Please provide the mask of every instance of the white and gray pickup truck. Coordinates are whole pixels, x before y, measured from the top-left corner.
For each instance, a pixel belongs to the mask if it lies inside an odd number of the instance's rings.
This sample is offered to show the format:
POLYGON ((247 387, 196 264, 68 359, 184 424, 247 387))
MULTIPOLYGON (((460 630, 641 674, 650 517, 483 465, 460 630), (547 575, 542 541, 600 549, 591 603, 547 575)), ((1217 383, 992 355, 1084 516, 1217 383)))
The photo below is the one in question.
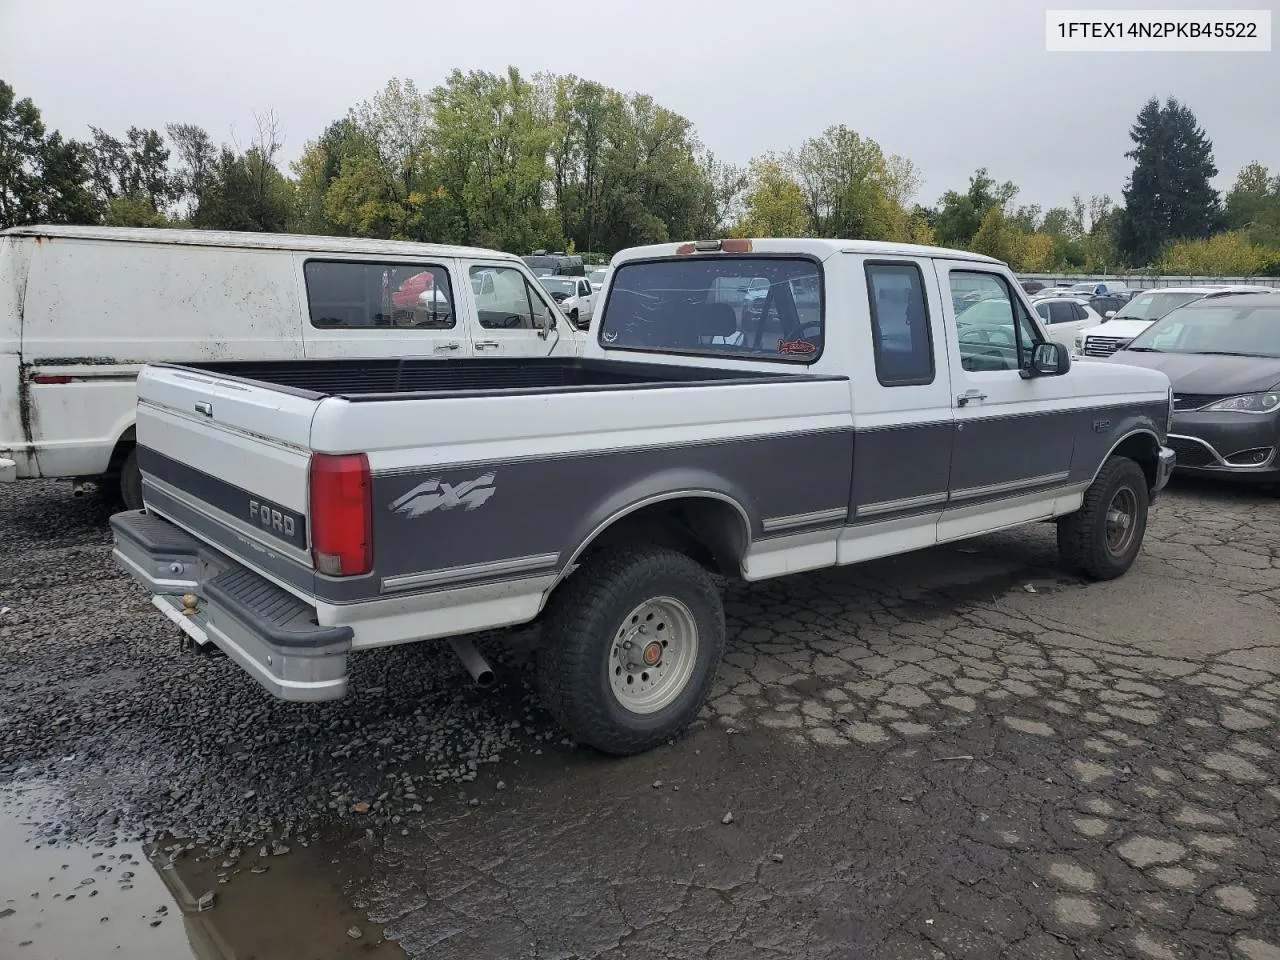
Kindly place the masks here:
POLYGON ((996 260, 947 249, 856 241, 771 239, 708 241, 627 249, 614 257, 589 346, 582 358, 422 360, 341 359, 147 366, 140 377, 137 435, 145 508, 113 516, 115 556, 189 637, 221 648, 276 697, 323 701, 346 694, 350 653, 407 642, 449 637, 477 680, 492 674, 465 635, 540 620, 537 675, 547 707, 576 739, 615 755, 640 752, 678 734, 698 713, 715 674, 726 636, 717 575, 753 581, 892 555, 1035 521, 1054 521, 1066 565, 1094 580, 1121 576, 1141 549, 1150 501, 1168 480, 1175 457, 1164 444, 1173 409, 1169 379, 1157 371, 1116 364, 1072 364, 1066 347, 1047 337, 1009 268, 996 260), (969 324, 953 310, 953 291, 978 288, 1008 307, 969 324))

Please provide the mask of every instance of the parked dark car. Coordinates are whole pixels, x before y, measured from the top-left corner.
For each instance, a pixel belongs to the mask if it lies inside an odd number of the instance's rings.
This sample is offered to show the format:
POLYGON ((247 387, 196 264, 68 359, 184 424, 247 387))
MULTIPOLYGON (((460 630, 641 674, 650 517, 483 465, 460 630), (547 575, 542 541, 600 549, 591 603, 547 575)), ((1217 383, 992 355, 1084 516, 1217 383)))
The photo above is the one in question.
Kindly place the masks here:
POLYGON ((556 253, 548 254, 544 251, 536 251, 532 254, 522 258, 536 276, 585 276, 585 268, 583 258, 579 255, 569 255, 562 253, 556 253))
POLYGON ((1019 282, 1023 290, 1030 296, 1035 294, 1047 288, 1047 284, 1041 281, 1033 280, 1024 280, 1019 282))
POLYGON ((1267 483, 1280 483, 1280 293, 1215 293, 1175 309, 1143 331, 1108 360, 1162 370, 1171 380, 1176 402, 1167 444, 1176 451, 1178 472, 1267 483))

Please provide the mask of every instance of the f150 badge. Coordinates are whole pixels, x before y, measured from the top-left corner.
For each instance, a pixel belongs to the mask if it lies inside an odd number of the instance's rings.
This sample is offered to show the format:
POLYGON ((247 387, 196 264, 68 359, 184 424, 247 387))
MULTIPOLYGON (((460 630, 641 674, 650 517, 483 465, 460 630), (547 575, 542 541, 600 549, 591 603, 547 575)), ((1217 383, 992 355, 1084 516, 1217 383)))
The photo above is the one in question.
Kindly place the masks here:
POLYGON ((473 480, 452 484, 436 478, 426 480, 390 504, 389 510, 413 518, 437 510, 451 510, 461 506, 467 511, 477 510, 497 492, 493 485, 496 473, 489 472, 473 480))

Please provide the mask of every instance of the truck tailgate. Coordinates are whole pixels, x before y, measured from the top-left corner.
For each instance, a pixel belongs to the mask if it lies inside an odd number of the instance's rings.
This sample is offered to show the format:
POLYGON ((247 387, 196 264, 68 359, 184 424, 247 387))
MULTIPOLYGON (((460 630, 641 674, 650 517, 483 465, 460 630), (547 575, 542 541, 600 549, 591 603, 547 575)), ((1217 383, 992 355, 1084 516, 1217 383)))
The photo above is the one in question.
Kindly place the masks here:
POLYGON ((137 426, 138 458, 146 507, 248 565, 302 598, 308 599, 313 576, 307 526, 310 423, 322 398, 309 392, 269 387, 184 368, 148 365, 139 376, 137 426))

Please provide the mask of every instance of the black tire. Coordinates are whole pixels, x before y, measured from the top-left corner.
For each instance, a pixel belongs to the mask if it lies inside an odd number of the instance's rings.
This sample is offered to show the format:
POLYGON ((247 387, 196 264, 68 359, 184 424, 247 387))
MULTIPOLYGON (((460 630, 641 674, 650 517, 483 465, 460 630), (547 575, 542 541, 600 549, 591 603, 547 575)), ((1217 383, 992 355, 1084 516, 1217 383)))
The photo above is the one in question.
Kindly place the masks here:
POLYGON ((620 756, 641 753, 680 735, 700 711, 715 679, 726 637, 721 594, 709 573, 690 557, 665 547, 637 546, 604 549, 593 555, 551 596, 543 625, 544 642, 537 654, 537 677, 544 704, 573 739, 606 753, 620 756), (611 666, 616 640, 623 635, 625 619, 642 604, 661 597, 679 601, 697 625, 691 672, 671 701, 654 712, 639 713, 627 708, 613 691, 611 666))
POLYGON ((1141 549, 1148 518, 1149 490, 1146 475, 1136 461, 1123 457, 1112 457, 1107 461, 1090 487, 1086 490, 1081 509, 1057 520, 1057 535, 1060 559, 1064 567, 1095 580, 1109 580, 1123 575, 1132 565, 1141 549), (1109 527, 1108 515, 1113 504, 1122 504, 1132 529, 1122 542, 1115 542, 1118 537, 1115 526, 1109 527))
POLYGON ((570 311, 569 318, 573 325, 580 328, 579 319, 579 311, 576 309, 570 311))
POLYGON ((119 477, 118 486, 119 497, 126 510, 139 510, 143 508, 143 503, 140 471, 137 465, 136 448, 130 450, 122 464, 119 477))

